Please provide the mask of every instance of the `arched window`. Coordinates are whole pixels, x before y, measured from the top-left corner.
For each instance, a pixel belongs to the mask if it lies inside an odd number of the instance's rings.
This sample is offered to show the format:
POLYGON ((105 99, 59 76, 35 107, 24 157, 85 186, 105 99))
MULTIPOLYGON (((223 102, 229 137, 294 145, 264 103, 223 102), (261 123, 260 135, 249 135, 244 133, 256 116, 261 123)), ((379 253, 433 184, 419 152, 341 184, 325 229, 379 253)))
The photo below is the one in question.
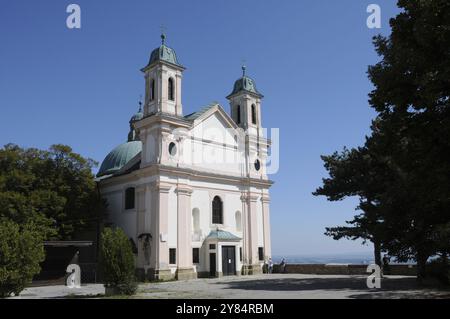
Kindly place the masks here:
POLYGON ((168 83, 168 99, 172 101, 174 101, 175 100, 174 95, 174 82, 173 78, 169 78, 168 83))
POLYGON ((236 225, 236 231, 241 232, 242 230, 242 215, 240 211, 236 211, 235 215, 236 225))
POLYGON ((150 101, 153 101, 155 97, 155 80, 153 79, 151 79, 150 86, 150 93, 149 97, 150 101))
POLYGON ((125 209, 127 210, 136 208, 135 207, 135 188, 131 187, 125 190, 125 209))
POLYGON ((256 106, 253 104, 252 103, 251 110, 252 122, 253 124, 257 124, 256 113, 256 106))
POLYGON ((236 109, 236 120, 237 124, 240 124, 241 122, 241 108, 239 104, 236 109))
POLYGON ((212 223, 215 224, 223 224, 223 203, 219 196, 215 196, 212 203, 212 223))
POLYGON ((200 212, 198 208, 194 208, 192 211, 192 220, 193 230, 194 232, 198 232, 200 229, 200 212))

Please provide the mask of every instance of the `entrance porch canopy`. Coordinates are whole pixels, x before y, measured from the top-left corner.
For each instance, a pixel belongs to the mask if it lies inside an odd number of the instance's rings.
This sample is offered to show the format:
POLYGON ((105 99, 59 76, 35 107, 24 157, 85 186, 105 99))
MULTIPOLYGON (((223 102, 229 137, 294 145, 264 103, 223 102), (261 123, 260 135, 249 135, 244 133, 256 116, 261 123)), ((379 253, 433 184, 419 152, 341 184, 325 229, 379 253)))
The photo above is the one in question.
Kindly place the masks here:
POLYGON ((210 232, 208 236, 207 235, 206 240, 211 241, 221 241, 236 242, 241 240, 241 238, 229 232, 222 230, 217 229, 210 232))

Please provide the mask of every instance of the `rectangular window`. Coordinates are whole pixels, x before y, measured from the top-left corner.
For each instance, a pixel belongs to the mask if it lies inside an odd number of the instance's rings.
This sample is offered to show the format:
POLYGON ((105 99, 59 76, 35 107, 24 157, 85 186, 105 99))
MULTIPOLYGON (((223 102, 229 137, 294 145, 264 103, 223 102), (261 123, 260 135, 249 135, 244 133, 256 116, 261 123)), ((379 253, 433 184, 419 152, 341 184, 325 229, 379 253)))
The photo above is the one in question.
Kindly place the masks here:
POLYGON ((169 251, 169 264, 176 264, 176 248, 170 248, 169 251))
POLYGON ((210 244, 209 247, 209 249, 213 250, 216 249, 216 245, 214 244, 210 244))
POLYGON ((264 261, 264 251, 263 247, 258 247, 258 253, 259 259, 260 261, 264 261))
POLYGON ((193 248, 193 262, 194 264, 198 264, 199 262, 199 248, 193 248))
POLYGON ((127 210, 136 208, 135 207, 135 188, 131 187, 132 188, 127 188, 125 191, 125 209, 127 210))
POLYGON ((239 248, 240 261, 242 262, 243 258, 242 253, 242 247, 239 248))

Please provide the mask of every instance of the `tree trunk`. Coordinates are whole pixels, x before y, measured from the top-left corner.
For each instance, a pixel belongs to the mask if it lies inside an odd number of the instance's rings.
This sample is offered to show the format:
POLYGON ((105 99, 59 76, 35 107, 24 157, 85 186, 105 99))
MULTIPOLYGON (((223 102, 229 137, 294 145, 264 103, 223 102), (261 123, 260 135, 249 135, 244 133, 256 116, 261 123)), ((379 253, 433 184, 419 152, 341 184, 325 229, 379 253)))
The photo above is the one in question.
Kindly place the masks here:
POLYGON ((442 261, 445 267, 448 263, 448 255, 446 251, 444 254, 443 252, 441 259, 442 257, 442 261))
POLYGON ((426 276, 426 264, 429 256, 423 252, 419 251, 418 250, 416 258, 417 266, 417 276, 418 280, 421 280, 425 278, 426 276))
POLYGON ((374 240, 373 242, 374 246, 374 258, 375 262, 380 268, 382 267, 381 252, 381 244, 378 240, 374 240))

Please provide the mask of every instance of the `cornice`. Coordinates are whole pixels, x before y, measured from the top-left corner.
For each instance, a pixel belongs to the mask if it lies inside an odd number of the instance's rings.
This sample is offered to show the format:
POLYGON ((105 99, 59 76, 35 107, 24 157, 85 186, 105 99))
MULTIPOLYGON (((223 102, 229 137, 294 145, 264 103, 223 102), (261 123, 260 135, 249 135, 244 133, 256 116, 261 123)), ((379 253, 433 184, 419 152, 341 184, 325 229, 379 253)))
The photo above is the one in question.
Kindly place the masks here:
POLYGON ((203 180, 208 182, 223 183, 248 187, 259 187, 267 189, 271 187, 274 183, 273 181, 266 179, 261 179, 221 174, 210 172, 201 171, 189 168, 178 167, 159 164, 151 164, 128 174, 117 176, 113 176, 98 183, 102 186, 107 186, 124 183, 126 181, 132 179, 138 179, 144 177, 159 175, 161 174, 172 175, 192 180, 203 180))

